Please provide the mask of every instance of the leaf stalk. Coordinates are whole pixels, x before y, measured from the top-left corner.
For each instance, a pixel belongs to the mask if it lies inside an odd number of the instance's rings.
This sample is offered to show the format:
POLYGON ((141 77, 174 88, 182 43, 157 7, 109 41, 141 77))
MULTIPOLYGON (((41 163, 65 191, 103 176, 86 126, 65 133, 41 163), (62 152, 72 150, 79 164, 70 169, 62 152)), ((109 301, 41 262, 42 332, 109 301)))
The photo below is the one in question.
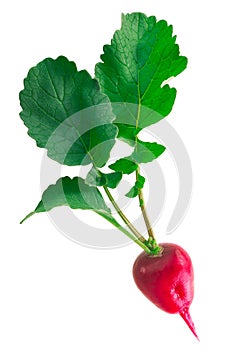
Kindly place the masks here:
MULTIPOLYGON (((154 242, 156 242, 154 233, 147 213, 145 205, 143 192, 141 188, 139 188, 138 193, 139 202, 141 210, 144 220, 145 224, 147 228, 148 234, 151 239, 153 239, 154 242)), ((140 174, 140 170, 139 165, 136 171, 136 179, 137 181, 140 174)))
POLYGON ((146 240, 132 224, 124 214, 121 210, 117 203, 116 203, 109 190, 107 186, 103 186, 104 189, 110 201, 114 207, 121 218, 127 226, 134 234, 137 239, 143 243, 147 241, 146 240))

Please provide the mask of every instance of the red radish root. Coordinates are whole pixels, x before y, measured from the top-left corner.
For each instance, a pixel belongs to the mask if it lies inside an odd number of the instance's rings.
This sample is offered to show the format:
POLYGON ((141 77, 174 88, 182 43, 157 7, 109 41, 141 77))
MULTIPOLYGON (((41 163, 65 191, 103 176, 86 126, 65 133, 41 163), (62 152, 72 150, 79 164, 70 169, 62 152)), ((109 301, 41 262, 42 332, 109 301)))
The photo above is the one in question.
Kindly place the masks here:
POLYGON ((195 336, 198 339, 193 322, 189 313, 189 308, 192 302, 194 294, 194 278, 192 262, 188 254, 184 249, 177 245, 169 243, 163 243, 159 245, 162 249, 161 253, 157 255, 149 255, 145 252, 142 252, 137 258, 133 267, 133 275, 136 285, 147 298, 158 307, 164 311, 172 314, 179 313, 195 336))

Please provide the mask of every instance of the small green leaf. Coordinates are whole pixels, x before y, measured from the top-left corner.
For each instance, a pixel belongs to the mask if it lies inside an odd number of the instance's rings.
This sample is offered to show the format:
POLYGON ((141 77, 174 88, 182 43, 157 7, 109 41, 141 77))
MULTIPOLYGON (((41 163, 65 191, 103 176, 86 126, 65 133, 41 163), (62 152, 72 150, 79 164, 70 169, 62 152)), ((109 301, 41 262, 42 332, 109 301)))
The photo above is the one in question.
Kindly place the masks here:
POLYGON ((118 185, 122 178, 122 172, 116 172, 112 173, 104 174, 104 176, 106 180, 106 186, 110 188, 116 188, 118 185))
POLYGON ((138 188, 141 189, 143 188, 145 183, 145 179, 142 175, 138 174, 137 176, 137 180, 136 183, 138 188))
POLYGON ((137 139, 134 151, 130 157, 137 163, 145 163, 150 162, 157 158, 164 152, 166 148, 162 145, 159 144, 155 142, 153 143, 141 141, 137 139))
POLYGON ((136 137, 140 130, 135 129, 135 127, 133 126, 121 124, 117 124, 118 128, 118 135, 117 137, 121 140, 128 143, 130 146, 134 146, 135 145, 135 141, 136 137))
POLYGON ((135 184, 130 190, 129 192, 125 194, 126 197, 133 198, 137 196, 139 192, 139 190, 136 186, 135 184))
POLYGON ((139 201, 139 205, 141 208, 144 204, 144 202, 141 198, 139 201))
POLYGON ((28 75, 24 81, 24 90, 20 92, 20 102, 23 110, 20 114, 21 119, 28 128, 28 133, 32 138, 36 140, 38 147, 42 147, 48 149, 48 156, 53 159, 62 164, 71 165, 85 165, 93 163, 98 167, 102 167, 107 162, 117 134, 117 127, 112 124, 115 117, 112 110, 108 97, 101 92, 97 81, 90 76, 87 71, 83 70, 78 72, 75 63, 70 61, 66 58, 61 56, 54 60, 50 58, 45 59, 36 66, 30 69, 28 75))
POLYGON ((130 174, 135 171, 138 167, 138 165, 133 161, 127 158, 123 158, 118 160, 117 161, 109 166, 109 168, 117 172, 121 172, 124 174, 130 174))
POLYGON ((105 186, 105 185, 110 188, 116 188, 121 180, 122 178, 122 174, 121 172, 117 172, 105 174, 96 169, 97 168, 92 167, 92 168, 87 175, 85 182, 89 185, 92 186, 105 186))
POLYGON ((92 167, 90 171, 89 171, 85 180, 85 183, 89 185, 90 186, 102 186, 106 185, 106 179, 101 172, 96 169, 97 168, 92 167))
POLYGON ((90 209, 99 212, 110 213, 110 210, 105 203, 103 198, 101 194, 97 188, 88 186, 82 178, 76 177, 72 179, 68 177, 64 177, 59 179, 54 185, 50 185, 44 192, 41 200, 34 211, 26 216, 21 222, 21 223, 34 214, 42 212, 46 212, 56 207, 61 206, 68 206, 73 209, 81 209, 86 210, 90 209))
POLYGON ((145 179, 142 175, 138 174, 137 180, 136 180, 135 184, 125 196, 130 197, 128 198, 133 198, 137 196, 139 193, 140 189, 142 189, 144 187, 145 179))

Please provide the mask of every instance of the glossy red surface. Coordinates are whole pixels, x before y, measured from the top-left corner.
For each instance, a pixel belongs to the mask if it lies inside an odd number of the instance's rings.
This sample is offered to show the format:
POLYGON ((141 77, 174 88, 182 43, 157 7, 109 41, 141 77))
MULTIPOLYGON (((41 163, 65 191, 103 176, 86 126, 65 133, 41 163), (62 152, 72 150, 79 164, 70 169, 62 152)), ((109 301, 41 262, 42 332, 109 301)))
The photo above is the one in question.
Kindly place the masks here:
POLYGON ((189 307, 193 299, 194 293, 194 278, 192 262, 188 254, 184 249, 177 245, 169 243, 163 243, 159 245, 163 248, 161 255, 153 256, 143 252, 139 255, 134 264, 133 269, 133 275, 136 285, 147 298, 159 308, 169 313, 179 313, 188 325, 196 337, 197 337, 189 312, 189 307))

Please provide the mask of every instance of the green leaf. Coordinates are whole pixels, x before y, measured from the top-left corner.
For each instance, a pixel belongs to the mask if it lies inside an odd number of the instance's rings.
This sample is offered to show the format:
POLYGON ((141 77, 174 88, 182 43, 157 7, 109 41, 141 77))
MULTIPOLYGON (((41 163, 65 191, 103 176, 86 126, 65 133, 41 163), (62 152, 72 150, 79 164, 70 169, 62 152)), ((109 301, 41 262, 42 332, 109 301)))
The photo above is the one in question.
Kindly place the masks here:
POLYGON ((117 137, 121 140, 128 143, 130 146, 134 146, 135 144, 136 137, 138 133, 141 130, 136 130, 134 126, 127 125, 123 124, 117 124, 118 128, 118 135, 117 137))
POLYGON ((99 212, 110 213, 110 210, 105 203, 103 198, 101 194, 97 188, 88 186, 82 178, 76 177, 72 179, 68 177, 64 177, 59 179, 54 185, 50 185, 44 192, 41 200, 34 211, 26 216, 21 222, 21 223, 34 214, 42 212, 46 212, 56 207, 61 206, 68 206, 73 209, 81 209, 85 210, 90 209, 99 212))
POLYGON ((86 184, 82 178, 78 177, 71 179, 69 177, 65 177, 58 180, 55 185, 50 185, 44 192, 41 200, 35 210, 27 215, 20 223, 22 224, 28 218, 37 213, 45 212, 59 206, 68 206, 74 209, 91 209, 121 231, 126 235, 132 240, 137 242, 140 246, 143 246, 143 243, 138 242, 133 234, 116 221, 116 220, 112 215, 110 209, 106 205, 102 196, 98 189, 95 187, 91 187, 86 184))
POLYGON ((143 199, 140 199, 139 201, 139 205, 141 208, 144 204, 144 203, 143 199))
MULTIPOLYGON (((126 195, 127 197, 132 198, 136 197, 139 193, 140 189, 142 189, 144 187, 145 179, 142 175, 138 174, 137 179, 135 183, 135 184, 126 195)), ((141 206, 141 201, 140 204, 141 206)))
POLYGON ((145 179, 142 175, 138 174, 137 176, 137 180, 136 183, 138 188, 141 189, 144 187, 145 179))
POLYGON ((96 65, 95 73, 103 92, 107 94, 113 106, 113 110, 116 116, 115 123, 119 126, 120 130, 118 137, 123 137, 121 124, 132 126, 137 130, 144 128, 157 122, 169 114, 172 109, 176 95, 176 89, 171 87, 163 83, 170 78, 178 75, 186 68, 187 62, 187 58, 179 54, 179 47, 176 43, 176 36, 173 35, 173 28, 165 20, 157 21, 154 16, 148 17, 141 13, 130 13, 132 14, 122 15, 122 24, 121 29, 116 31, 110 45, 104 45, 104 53, 101 57, 102 61, 96 65))
POLYGON ((92 167, 92 168, 87 175, 85 182, 89 185, 92 186, 105 186, 105 185, 110 188, 116 188, 121 180, 122 178, 122 174, 121 172, 117 172, 105 174, 96 169, 97 168, 92 167))
POLYGON ((145 163, 150 162, 157 158, 164 152, 166 148, 162 145, 159 144, 155 142, 153 143, 141 141, 142 140, 137 139, 136 145, 132 154, 130 157, 137 163, 145 163))
POLYGON ((125 194, 126 197, 133 198, 137 196, 139 192, 139 190, 136 186, 135 184, 130 190, 129 192, 125 194))
POLYGON ((127 158, 123 158, 118 160, 117 161, 109 166, 109 168, 117 172, 121 172, 124 174, 130 174, 135 171, 138 167, 138 165, 133 161, 127 158))
POLYGON ((121 180, 122 178, 122 172, 116 172, 112 173, 104 174, 104 175, 106 179, 106 186, 110 188, 116 188, 121 180))
POLYGON ((20 92, 20 100, 22 108, 21 117, 28 129, 28 133, 36 142, 38 147, 42 147, 48 149, 48 156, 62 164, 71 165, 76 165, 93 163, 100 168, 107 162, 111 150, 115 142, 115 138, 117 134, 117 128, 112 124, 114 118, 109 100, 100 90, 99 86, 96 80, 91 78, 87 71, 83 70, 78 72, 75 63, 70 61, 66 58, 61 56, 54 60, 50 58, 45 59, 36 66, 30 69, 27 77, 24 81, 24 90, 20 92))
POLYGON ((96 169, 97 168, 92 167, 90 171, 89 171, 85 180, 85 183, 89 185, 90 186, 102 186, 106 185, 106 179, 101 172, 96 169))

